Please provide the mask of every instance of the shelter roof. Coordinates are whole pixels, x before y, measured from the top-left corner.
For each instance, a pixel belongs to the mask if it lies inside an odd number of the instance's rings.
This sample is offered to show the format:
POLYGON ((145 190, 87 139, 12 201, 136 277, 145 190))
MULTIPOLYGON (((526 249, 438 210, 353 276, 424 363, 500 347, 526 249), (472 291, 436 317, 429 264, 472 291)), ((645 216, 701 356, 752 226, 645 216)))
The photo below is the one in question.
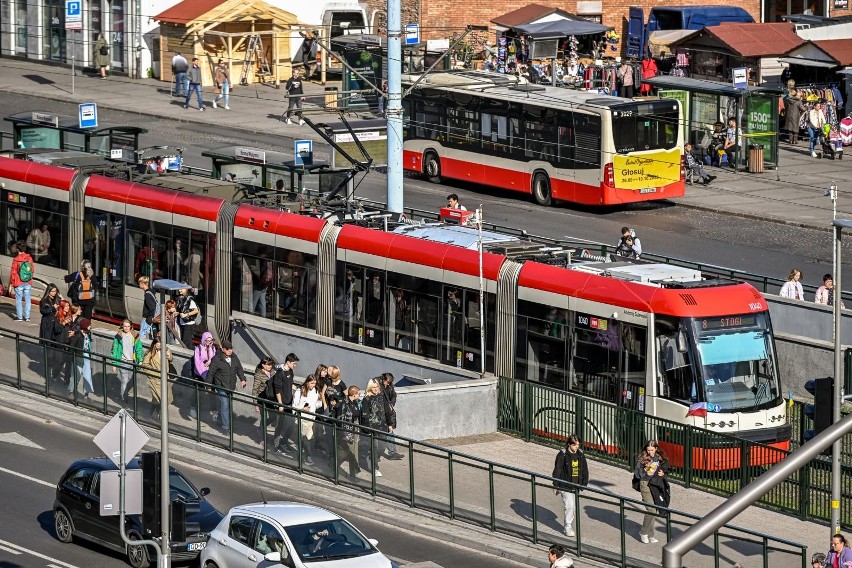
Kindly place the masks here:
POLYGON ((716 26, 706 27, 686 36, 671 45, 695 48, 716 46, 724 48, 731 53, 744 57, 762 57, 779 56, 802 44, 804 40, 795 33, 791 23, 724 23, 716 26))
POLYGON ((807 43, 811 43, 830 57, 836 61, 838 65, 847 66, 852 65, 852 39, 835 39, 831 40, 813 40, 807 43))
POLYGON ((183 0, 154 17, 154 21, 184 25, 188 25, 192 23, 213 24, 229 21, 255 20, 262 19, 288 23, 297 23, 297 17, 291 13, 272 6, 261 0, 183 0))
POLYGON ((512 28, 519 25, 535 23, 549 16, 556 16, 565 19, 578 19, 575 15, 555 7, 532 3, 525 6, 496 17, 491 20, 492 24, 508 28, 512 28))

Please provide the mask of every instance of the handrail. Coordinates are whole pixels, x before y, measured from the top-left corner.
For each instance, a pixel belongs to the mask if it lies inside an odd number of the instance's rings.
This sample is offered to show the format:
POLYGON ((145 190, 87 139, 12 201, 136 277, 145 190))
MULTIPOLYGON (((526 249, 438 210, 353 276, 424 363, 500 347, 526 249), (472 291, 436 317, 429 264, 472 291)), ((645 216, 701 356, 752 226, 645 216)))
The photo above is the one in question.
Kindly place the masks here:
MULTIPOLYGON (((170 429, 177 435, 221 447, 290 469, 391 499, 413 508, 432 510, 449 517, 484 526, 493 532, 519 534, 535 543, 565 542, 565 537, 556 534, 538 516, 537 506, 532 507, 532 528, 528 527, 524 516, 513 513, 506 519, 506 499, 536 502, 536 492, 552 489, 559 480, 516 467, 501 464, 433 444, 382 432, 358 425, 355 430, 347 430, 347 424, 331 417, 321 417, 296 410, 283 414, 268 409, 263 401, 246 394, 215 387, 193 379, 168 375, 174 396, 197 410, 195 417, 175 416, 170 421, 170 429), (295 462, 271 452, 267 428, 271 417, 294 421, 299 434, 304 424, 322 431, 322 439, 330 443, 331 464, 341 463, 339 437, 353 435, 363 442, 372 463, 376 463, 378 445, 388 438, 408 451, 407 459, 394 466, 408 471, 407 482, 379 482, 375 472, 370 472, 369 484, 343 479, 339 467, 325 468, 311 465, 305 458, 301 444, 297 445, 295 462), (223 393, 227 398, 232 418, 227 432, 215 431, 202 420, 202 397, 218 398, 223 393), (236 432, 234 417, 240 408, 255 417, 254 409, 258 407, 263 435, 262 444, 244 442, 256 428, 236 432), (427 457, 447 462, 447 478, 431 484, 435 471, 430 467, 428 475, 417 474, 416 464, 427 457), (487 497, 474 492, 453 490, 466 479, 480 487, 483 475, 487 475, 487 497), (519 493, 519 483, 526 485, 529 495, 519 493)), ((79 396, 79 363, 86 358, 100 371, 100 379, 106 384, 107 369, 119 363, 109 355, 85 353, 56 342, 47 341, 13 330, 2 330, 6 340, 13 337, 16 347, 17 374, 12 382, 0 374, 0 380, 21 389, 40 393, 66 403, 70 399, 51 394, 51 380, 21 362, 26 358, 37 364, 47 362, 50 349, 70 357, 74 384, 70 403, 109 414, 116 404, 104 395, 101 402, 79 396), (34 347, 36 359, 30 357, 34 347)), ((627 557, 627 544, 622 530, 592 518, 579 515, 576 521, 577 536, 569 539, 569 548, 580 556, 603 557, 622 566, 637 565, 627 557), (615 530, 606 547, 596 548, 580 539, 585 529, 598 536, 608 530, 615 530), (619 540, 620 547, 616 553, 611 544, 619 540)), ((800 563, 805 568, 807 548, 800 544, 729 524, 714 535, 713 562, 719 566, 721 539, 760 544, 764 567, 772 555, 783 555, 785 567, 800 563)), ((571 486, 575 499, 619 508, 619 527, 623 528, 629 516, 645 512, 648 505, 640 500, 621 496, 604 489, 571 486)), ((667 536, 672 537, 672 526, 689 526, 699 519, 696 515, 658 506, 654 514, 665 522, 667 536)), ((144 367, 132 365, 133 373, 131 413, 143 424, 156 428, 160 423, 140 413, 138 406, 140 383, 138 376, 148 379, 144 367)))

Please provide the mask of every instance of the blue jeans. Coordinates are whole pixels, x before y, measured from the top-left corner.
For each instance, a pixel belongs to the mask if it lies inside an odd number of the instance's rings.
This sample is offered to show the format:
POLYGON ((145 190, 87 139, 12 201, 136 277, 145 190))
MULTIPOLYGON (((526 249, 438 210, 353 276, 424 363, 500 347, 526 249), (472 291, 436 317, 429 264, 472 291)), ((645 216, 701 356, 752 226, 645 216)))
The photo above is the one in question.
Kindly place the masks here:
POLYGON ((19 286, 15 287, 15 303, 17 319, 30 319, 31 303, 31 284, 22 282, 19 286))
POLYGON ((184 73, 176 73, 175 79, 176 83, 175 90, 175 96, 185 96, 188 89, 187 84, 187 75, 184 71, 184 73))
POLYGON ((219 399, 219 416, 224 430, 229 430, 230 426, 230 401, 226 390, 218 389, 217 392, 219 399))
POLYGON ((229 82, 225 81, 226 82, 221 83, 221 92, 215 96, 214 101, 218 101, 222 97, 224 106, 229 106, 229 97, 230 87, 229 82))
POLYGON ((819 133, 817 129, 808 126, 807 128, 809 136, 809 151, 814 153, 816 143, 819 137, 819 133))
POLYGON ((198 108, 203 108, 203 102, 202 97, 201 84, 195 83, 190 83, 187 91, 184 106, 188 106, 193 92, 197 93, 198 108))

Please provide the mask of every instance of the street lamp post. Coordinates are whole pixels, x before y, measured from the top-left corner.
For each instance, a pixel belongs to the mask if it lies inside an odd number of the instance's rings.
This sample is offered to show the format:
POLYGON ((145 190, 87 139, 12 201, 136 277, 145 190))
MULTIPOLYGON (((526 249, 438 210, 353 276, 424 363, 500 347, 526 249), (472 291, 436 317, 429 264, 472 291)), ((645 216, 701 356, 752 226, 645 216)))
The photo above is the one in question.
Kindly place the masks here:
MULTIPOLYGON (((833 307, 834 331, 834 398, 832 423, 837 424, 841 417, 841 406, 843 402, 843 373, 841 351, 841 303, 842 277, 840 268, 841 258, 842 229, 852 229, 852 220, 842 219, 836 219, 832 222, 834 238, 835 272, 833 276, 835 289, 833 307)), ((841 441, 839 437, 832 445, 831 517, 831 525, 832 535, 840 533, 841 468, 840 459, 841 441)))
POLYGON ((161 440, 161 484, 161 493, 160 497, 162 534, 161 547, 161 561, 158 568, 170 568, 171 564, 169 533, 171 527, 170 518, 170 488, 169 469, 168 416, 168 371, 167 348, 167 315, 165 310, 166 292, 172 293, 191 287, 187 284, 167 279, 158 279, 151 283, 152 289, 160 291, 160 343, 161 347, 160 374, 160 418, 161 440))
MULTIPOLYGON (((835 181, 832 181, 830 187, 826 190, 824 195, 832 200, 833 215, 832 220, 837 220, 837 214, 838 187, 835 181)), ((833 277, 835 276, 838 268, 836 252, 833 248, 832 273, 833 277)), ((834 280, 835 286, 835 293, 839 288, 837 285, 836 280, 834 280)))

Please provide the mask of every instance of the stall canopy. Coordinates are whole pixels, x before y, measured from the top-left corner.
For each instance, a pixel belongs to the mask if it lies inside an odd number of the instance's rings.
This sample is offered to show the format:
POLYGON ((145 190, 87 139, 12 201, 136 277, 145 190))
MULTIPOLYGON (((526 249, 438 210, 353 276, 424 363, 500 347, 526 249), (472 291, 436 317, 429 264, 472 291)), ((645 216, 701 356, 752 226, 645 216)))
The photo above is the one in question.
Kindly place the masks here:
POLYGON ((532 3, 497 17, 491 20, 498 32, 504 31, 522 25, 536 24, 555 21, 563 19, 568 19, 573 20, 577 19, 575 15, 560 9, 539 4, 532 3))
POLYGON ((601 34, 613 29, 612 27, 587 21, 562 19, 562 20, 515 26, 516 30, 528 35, 534 39, 557 38, 572 36, 581 36, 586 35, 601 34))
POLYGON ((649 48, 653 57, 660 57, 664 51, 672 52, 670 46, 675 42, 691 34, 696 30, 681 29, 677 30, 660 30, 652 32, 648 39, 649 48))
POLYGON ((708 51, 749 58, 779 56, 800 45, 803 41, 794 31, 790 23, 724 23, 719 25, 704 28, 693 32, 672 43, 672 47, 682 47, 699 51, 708 51))
POLYGON ((852 65, 852 39, 836 39, 832 40, 811 40, 787 52, 779 61, 789 64, 829 69, 837 67, 844 67, 852 65))

